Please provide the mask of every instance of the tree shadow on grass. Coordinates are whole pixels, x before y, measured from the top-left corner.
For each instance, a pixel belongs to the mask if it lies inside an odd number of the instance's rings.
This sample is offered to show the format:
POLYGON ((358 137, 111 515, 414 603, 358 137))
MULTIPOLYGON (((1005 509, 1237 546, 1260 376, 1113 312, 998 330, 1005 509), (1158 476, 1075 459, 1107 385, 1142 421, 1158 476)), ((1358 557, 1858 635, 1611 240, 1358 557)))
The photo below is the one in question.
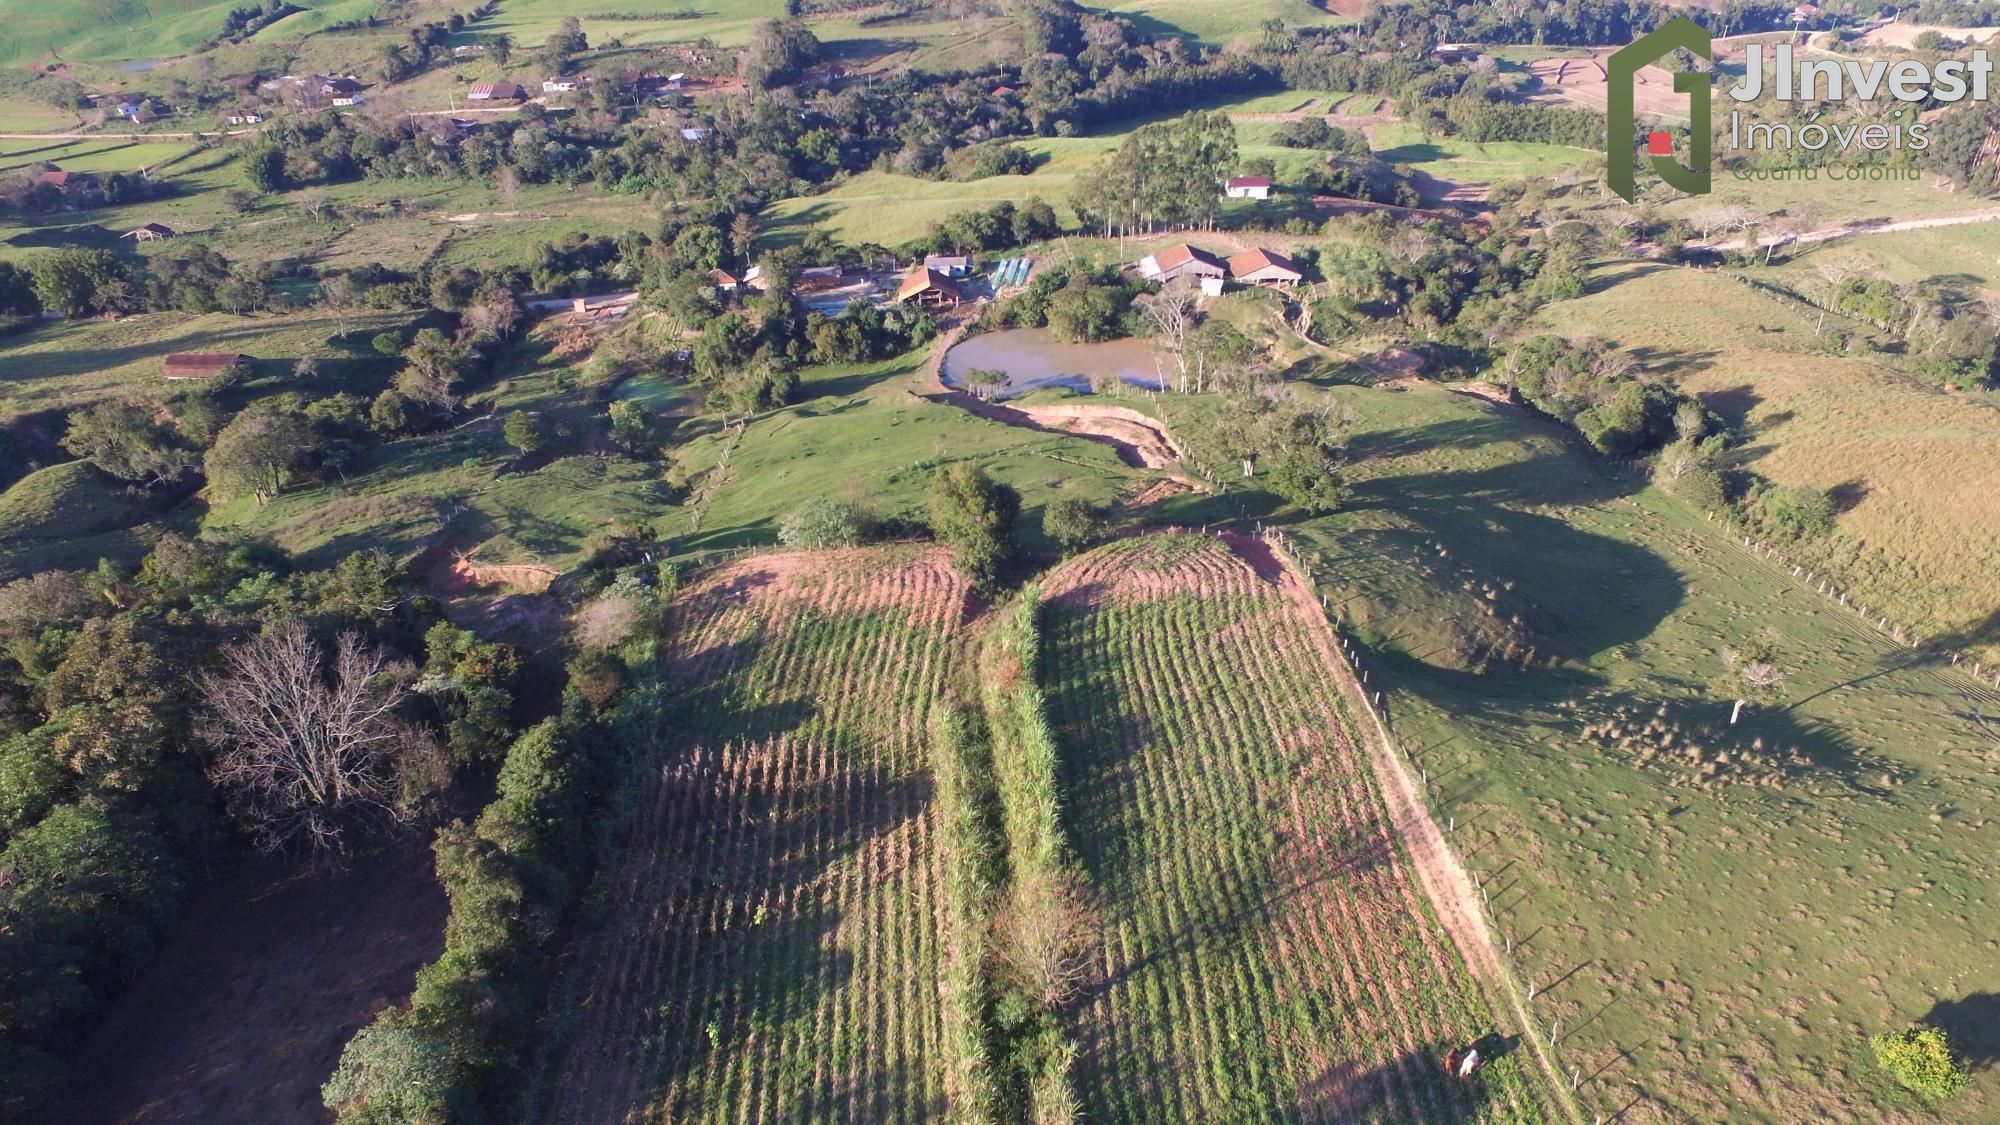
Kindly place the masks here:
POLYGON ((1985 1070, 2000 1062, 2000 993, 1977 992, 1956 1000, 1938 1001, 1920 1022, 1943 1029, 1947 1034, 1954 1049, 1973 1070, 1985 1070))

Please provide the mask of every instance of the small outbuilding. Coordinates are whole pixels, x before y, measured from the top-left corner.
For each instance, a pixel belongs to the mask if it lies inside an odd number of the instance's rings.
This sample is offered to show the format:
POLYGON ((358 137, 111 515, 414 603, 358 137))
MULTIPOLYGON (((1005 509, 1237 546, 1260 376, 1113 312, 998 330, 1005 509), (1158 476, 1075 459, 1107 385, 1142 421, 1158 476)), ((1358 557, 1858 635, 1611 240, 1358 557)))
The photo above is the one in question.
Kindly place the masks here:
POLYGON ((475 83, 467 95, 467 101, 523 101, 526 96, 526 91, 520 84, 509 82, 475 83))
POLYGON ((1271 198, 1272 180, 1266 177, 1235 177, 1226 181, 1225 194, 1228 199, 1255 199, 1262 200, 1271 198))
POLYGON ((145 242, 165 240, 175 237, 176 233, 170 228, 158 223, 148 223, 140 227, 127 232, 119 237, 132 239, 138 242, 145 242))
POLYGON ((733 275, 726 271, 719 268, 708 270, 707 277, 720 293, 729 294, 734 293, 740 285, 739 280, 733 275))
POLYGON ((1228 265, 1231 276, 1241 284, 1280 288, 1297 286, 1305 277, 1293 261, 1279 253, 1259 247, 1254 247, 1230 258, 1228 265))
POLYGON ((971 274, 972 262, 970 256, 933 254, 926 256, 923 262, 924 268, 933 270, 950 278, 960 278, 971 274))
POLYGON ((166 356, 163 368, 163 378, 176 381, 205 380, 216 378, 250 362, 252 357, 237 353, 178 353, 166 356))
POLYGON ((1179 244, 1159 253, 1142 259, 1138 267, 1144 278, 1165 285, 1184 278, 1195 281, 1206 278, 1223 279, 1228 275, 1228 267, 1222 260, 1211 254, 1187 244, 1179 244))
POLYGON ((923 308, 957 307, 962 299, 961 292, 952 280, 934 269, 919 267, 903 279, 897 291, 897 303, 913 304, 923 308))

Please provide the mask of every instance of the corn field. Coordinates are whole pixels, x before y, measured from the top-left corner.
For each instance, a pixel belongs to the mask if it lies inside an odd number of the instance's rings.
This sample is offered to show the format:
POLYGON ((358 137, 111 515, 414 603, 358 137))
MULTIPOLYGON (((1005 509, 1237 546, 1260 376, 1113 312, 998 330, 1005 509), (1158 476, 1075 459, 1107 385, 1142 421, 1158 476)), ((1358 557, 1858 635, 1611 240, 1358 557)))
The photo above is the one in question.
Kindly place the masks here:
POLYGON ((554 1116, 564 1121, 916 1120, 945 1112, 940 990, 941 865, 925 750, 926 723, 964 617, 967 591, 940 551, 893 551, 767 555, 726 566, 695 585, 673 604, 666 639, 679 745, 665 761, 648 764, 632 787, 632 815, 604 894, 602 930, 584 938, 567 998, 574 1026, 557 1079, 554 1116))

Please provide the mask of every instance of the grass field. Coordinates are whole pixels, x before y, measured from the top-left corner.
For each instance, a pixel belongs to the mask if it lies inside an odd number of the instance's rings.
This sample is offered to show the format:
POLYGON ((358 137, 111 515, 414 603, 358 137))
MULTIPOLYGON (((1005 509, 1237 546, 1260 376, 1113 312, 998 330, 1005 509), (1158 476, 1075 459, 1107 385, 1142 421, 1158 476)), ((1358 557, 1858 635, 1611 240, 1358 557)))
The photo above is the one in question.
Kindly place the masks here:
MULTIPOLYGON (((1075 222, 1067 204, 1080 177, 1089 173, 1118 148, 1128 133, 1152 118, 1123 121, 1118 129, 1077 138, 1025 138, 1015 142, 1038 159, 1038 166, 1028 175, 999 176, 966 182, 941 181, 877 171, 859 172, 825 193, 779 201, 768 210, 780 237, 800 237, 812 226, 822 226, 846 242, 874 241, 892 246, 923 234, 929 224, 953 212, 987 207, 1002 200, 1021 202, 1038 197, 1053 204, 1065 222, 1075 222)), ((1270 142, 1278 124, 1250 122, 1237 124, 1240 159, 1267 158, 1283 173, 1308 167, 1318 156, 1315 152, 1279 146, 1270 142)), ((1273 113, 1289 111, 1311 97, 1326 99, 1338 96, 1305 91, 1218 100, 1202 108, 1231 113, 1273 113)))
POLYGON ((1544 323, 1565 334, 1589 333, 1648 358, 1650 367, 1698 395, 1748 434, 1736 462, 1780 483, 1808 483, 1841 496, 1840 541, 1821 551, 1860 601, 1931 637, 1977 634, 1987 653, 2000 655, 1991 615, 2000 601, 2000 509, 1989 483, 2000 478, 2000 408, 1993 396, 1936 393, 1873 361, 1823 355, 1814 342, 1815 310, 1751 290, 1716 273, 1626 264, 1599 272, 1591 295, 1544 310, 1544 323))
POLYGON ((1031 547, 1045 548, 1038 513, 1047 500, 1066 489, 1099 501, 1143 477, 1141 471, 1126 468, 1108 446, 1075 437, 1020 429, 977 418, 956 407, 907 394, 921 375, 922 354, 873 366, 809 368, 800 403, 752 419, 738 438, 706 421, 675 453, 677 467, 697 480, 711 480, 726 449, 729 457, 698 532, 686 507, 669 517, 667 530, 679 536, 676 549, 694 551, 770 545, 782 516, 810 496, 830 496, 866 505, 880 517, 919 517, 933 472, 956 460, 978 460, 995 478, 1015 486, 1023 496, 1022 536, 1031 547))
POLYGON ((1453 183, 1492 184, 1511 179, 1551 177, 1567 167, 1593 173, 1602 167, 1602 152, 1557 145, 1523 142, 1501 142, 1479 143, 1452 138, 1426 140, 1415 126, 1395 122, 1371 128, 1372 145, 1381 159, 1405 165, 1453 183))
POLYGON ((74 3, 46 4, 7 0, 4 21, 0 21, 0 64, 21 65, 46 57, 51 50, 72 61, 151 60, 171 57, 195 48, 218 33, 231 6, 230 0, 80 0, 74 3))
POLYGON ((1101 905, 1102 936, 1076 1020, 1083 1052, 1077 1081, 1090 1121, 1337 1120, 1540 1120, 1521 1058, 1512 1054, 1411 875, 1369 769, 1326 682, 1332 642, 1323 621, 1304 620, 1271 582, 1213 538, 1169 535, 1129 541, 1074 560, 1048 576, 1044 673, 1064 755, 1065 816, 1101 905), (1504 1052, 1476 1083, 1458 1083, 1442 1075, 1446 1051, 1482 1039, 1487 1057, 1504 1052))
POLYGON ((674 603, 665 640, 678 746, 665 762, 634 763, 629 819, 603 901, 603 929, 587 938, 562 1011, 570 1014, 552 1108, 561 1120, 934 1120, 944 1111, 943 1036, 939 997, 941 865, 927 775, 926 718, 946 679, 948 646, 960 629, 968 591, 939 550, 893 547, 837 553, 763 555, 710 573, 674 603))
MULTIPOLYGON (((1536 1017, 1559 1022, 1557 1060, 1578 1070, 1585 1111, 1632 1120, 1927 1120, 1885 1085, 1866 1056, 1865 1036, 1930 1017, 1949 1025, 1975 1060, 1997 1058, 1991 935, 2000 925, 1990 854, 2000 817, 1992 724, 2000 695, 1889 640, 1776 565, 1756 559, 1658 491, 1577 454, 1561 432, 1510 410, 1431 386, 1400 390, 1341 387, 1333 391, 1356 411, 1354 495, 1342 513, 1313 521, 1274 516, 1309 545, 1324 594, 1363 643, 1363 665, 1385 691, 1398 736, 1428 772, 1434 815, 1455 822, 1455 844, 1482 875, 1517 974, 1537 985, 1536 1017), (1737 728, 1705 684, 1721 667, 1720 651, 1772 629, 1787 678, 1774 704, 1751 709, 1737 728)), ((2000 1073, 1983 1068, 1952 1119, 1989 1120, 2000 1107, 2000 1073)), ((1694 315, 1654 294, 1651 314, 1694 315)))
POLYGON ((1101 7, 1135 21, 1143 32, 1186 34, 1208 43, 1225 44, 1245 36, 1253 40, 1261 38, 1261 26, 1267 19, 1280 19, 1289 27, 1328 25, 1350 22, 1307 0, 1243 0, 1227 3, 1210 0, 1108 0, 1101 7))

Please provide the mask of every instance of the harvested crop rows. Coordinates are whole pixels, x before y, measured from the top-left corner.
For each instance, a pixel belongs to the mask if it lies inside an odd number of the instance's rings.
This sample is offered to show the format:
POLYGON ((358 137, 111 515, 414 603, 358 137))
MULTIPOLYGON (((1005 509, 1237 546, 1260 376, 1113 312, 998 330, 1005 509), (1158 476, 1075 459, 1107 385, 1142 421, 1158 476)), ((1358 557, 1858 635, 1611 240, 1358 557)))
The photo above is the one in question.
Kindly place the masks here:
POLYGON ((1065 757, 1066 821, 1100 902, 1102 941, 1078 1005, 1079 1091, 1092 1121, 1341 1120, 1539 1120, 1522 1057, 1507 1050, 1455 947, 1441 931, 1391 830, 1367 762, 1347 732, 1336 688, 1314 631, 1326 629, 1216 539, 1179 535, 1132 540, 1093 552, 1053 573, 1048 581, 1042 673, 1065 757), (1448 1048, 1476 1040, 1498 1060, 1470 1083, 1446 1079, 1441 1062, 1448 1048))
POLYGON ((606 890, 604 930, 586 940, 568 992, 575 1025, 554 1093, 555 1117, 563 1121, 888 1120, 938 1116, 944 1107, 939 998, 939 868, 924 742, 926 716, 943 682, 949 648, 965 617, 967 591, 941 552, 901 549, 764 555, 714 572, 674 602, 668 632, 668 681, 675 693, 675 750, 633 784, 632 823, 606 890))

